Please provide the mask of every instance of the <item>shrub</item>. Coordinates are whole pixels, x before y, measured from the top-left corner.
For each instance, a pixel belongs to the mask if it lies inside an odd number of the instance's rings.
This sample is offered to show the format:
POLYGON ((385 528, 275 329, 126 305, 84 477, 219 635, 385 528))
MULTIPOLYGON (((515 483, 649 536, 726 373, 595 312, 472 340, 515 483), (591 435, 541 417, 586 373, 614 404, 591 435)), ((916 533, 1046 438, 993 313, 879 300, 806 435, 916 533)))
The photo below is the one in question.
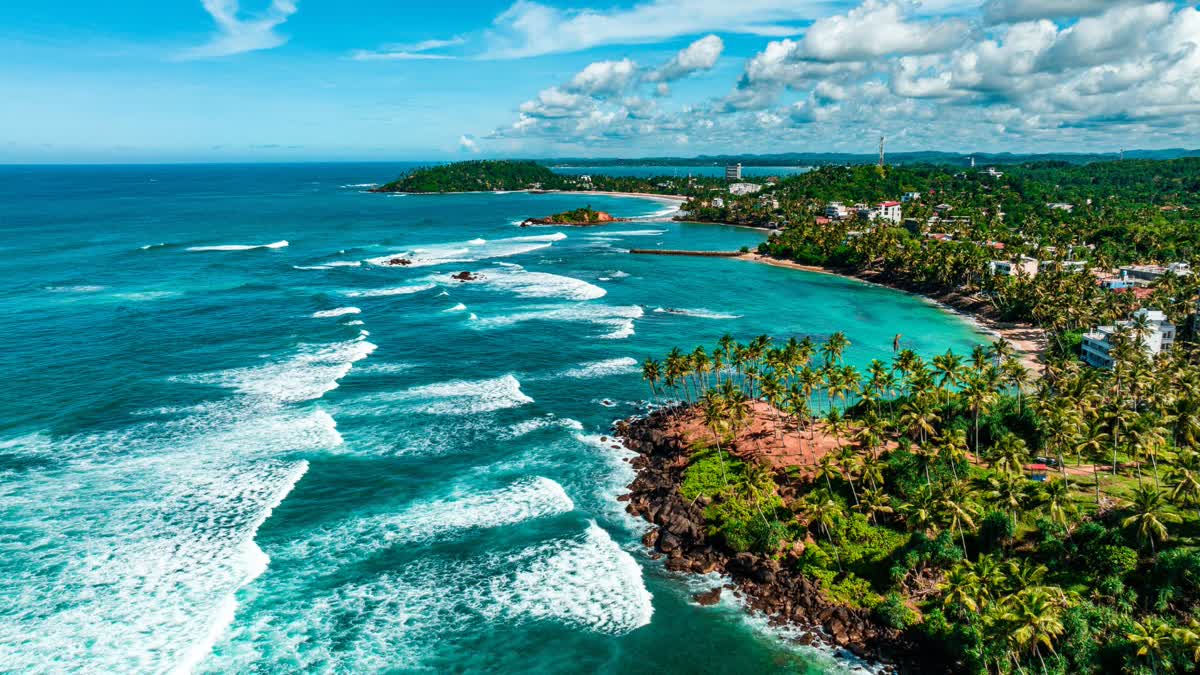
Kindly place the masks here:
POLYGON ((1138 563, 1138 553, 1127 546, 1111 545, 1101 545, 1092 550, 1085 561, 1090 572, 1098 577, 1111 577, 1121 578, 1136 568, 1138 563))
POLYGON ((892 592, 887 595, 875 609, 880 620, 886 625, 897 629, 904 630, 913 624, 916 619, 916 614, 906 604, 898 593, 892 592))
POLYGON ((981 521, 978 538, 983 549, 987 552, 993 552, 1000 548, 1015 535, 1015 525, 1009 515, 1000 510, 992 510, 987 512, 981 521))

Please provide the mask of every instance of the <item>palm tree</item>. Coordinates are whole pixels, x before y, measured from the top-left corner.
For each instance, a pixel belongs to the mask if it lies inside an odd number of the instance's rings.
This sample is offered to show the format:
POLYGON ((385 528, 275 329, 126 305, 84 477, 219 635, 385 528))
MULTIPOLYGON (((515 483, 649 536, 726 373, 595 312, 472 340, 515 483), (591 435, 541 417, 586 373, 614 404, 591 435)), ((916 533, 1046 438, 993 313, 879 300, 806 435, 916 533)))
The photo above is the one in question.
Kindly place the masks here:
POLYGON ((963 393, 964 398, 974 415, 974 452, 979 453, 979 424, 981 415, 996 399, 996 395, 992 388, 988 386, 983 377, 973 377, 968 380, 963 393))
POLYGON ((1156 618, 1149 618, 1143 621, 1134 621, 1133 630, 1125 636, 1137 647, 1137 656, 1146 658, 1150 661, 1153 672, 1157 673, 1157 666, 1169 646, 1172 635, 1170 629, 1166 623, 1156 618))
POLYGON ((938 509, 942 518, 951 532, 958 531, 964 554, 968 551, 965 542, 965 529, 975 529, 974 517, 978 509, 965 490, 961 485, 954 485, 943 493, 938 502, 938 509))
POLYGON ((845 349, 851 344, 844 332, 838 331, 831 335, 822 348, 823 355, 828 363, 840 362, 845 349))
POLYGON ((1020 651, 1032 651, 1042 665, 1042 670, 1046 673, 1046 666, 1040 650, 1043 645, 1054 654, 1053 643, 1064 631, 1062 620, 1062 609, 1050 595, 1038 589, 1027 589, 1011 597, 1004 604, 1003 619, 1012 626, 1009 636, 1010 643, 1020 651))
POLYGON ((943 604, 947 607, 959 607, 970 623, 971 616, 979 610, 980 582, 974 571, 974 565, 965 559, 950 569, 940 587, 943 592, 943 604))
POLYGON ((710 390, 703 399, 702 409, 704 424, 709 428, 713 435, 720 463, 723 483, 727 489, 729 485, 724 455, 721 445, 721 437, 729 431, 730 426, 726 401, 717 392, 710 390))
POLYGON ((1155 552, 1155 541, 1166 541, 1168 537, 1167 524, 1182 522, 1179 515, 1167 510, 1166 501, 1159 490, 1148 486, 1140 486, 1135 489, 1133 499, 1127 501, 1122 505, 1133 512, 1121 522, 1123 527, 1136 529, 1140 541, 1150 543, 1152 553, 1155 552))
POLYGON ((1052 521, 1065 526, 1069 521, 1075 510, 1075 505, 1071 502, 1069 490, 1065 481, 1052 480, 1042 484, 1041 501, 1052 521))
POLYGON ((890 499, 882 489, 865 489, 856 508, 866 515, 871 523, 876 523, 876 515, 881 513, 886 514, 894 513, 892 508, 890 499))
MULTIPOLYGON (((810 493, 803 504, 803 514, 810 527, 815 524, 819 531, 824 534, 830 543, 836 554, 836 546, 833 539, 832 531, 837 522, 843 515, 843 507, 832 497, 832 493, 817 489, 810 493)), ((840 568, 840 559, 838 563, 840 568)))
POLYGON ((657 384, 661 377, 661 364, 657 361, 648 357, 642 364, 642 374, 643 378, 648 384, 651 390, 653 399, 657 401, 658 397, 657 384))
POLYGON ((932 359, 932 363, 934 371, 939 377, 939 381, 938 386, 944 390, 957 385, 961 381, 962 359, 951 351, 948 350, 944 355, 936 356, 932 359))
MULTIPOLYGON (((1200 506, 1200 480, 1195 471, 1187 467, 1176 467, 1174 475, 1175 482, 1171 492, 1171 498, 1177 505, 1195 507, 1200 506)), ((1200 516, 1200 510, 1197 515, 1200 516)))

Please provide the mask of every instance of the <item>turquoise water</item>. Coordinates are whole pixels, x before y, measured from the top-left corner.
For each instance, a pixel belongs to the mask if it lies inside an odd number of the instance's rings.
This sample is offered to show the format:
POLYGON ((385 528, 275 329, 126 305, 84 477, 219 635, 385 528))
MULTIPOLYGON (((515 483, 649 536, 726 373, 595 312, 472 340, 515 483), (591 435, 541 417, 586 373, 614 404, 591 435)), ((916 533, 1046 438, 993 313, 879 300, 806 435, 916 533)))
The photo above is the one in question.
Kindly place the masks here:
MULTIPOLYGON (((970 327, 913 297, 840 279, 728 260, 630 256, 627 247, 730 249, 760 241, 755 230, 646 221, 585 230, 519 229, 513 222, 582 205, 570 195, 391 196, 364 194, 361 184, 390 179, 399 165, 0 168, 0 373, 0 576, 0 670, 27 672, 637 672, 837 672, 844 664, 813 650, 788 647, 728 600, 713 608, 698 608, 688 598, 706 585, 668 574, 640 548, 641 524, 625 515, 615 498, 631 478, 623 451, 600 439, 615 419, 640 412, 645 392, 635 362, 732 333, 738 337, 849 334, 851 362, 890 356, 893 334, 919 352, 965 351, 980 338, 970 327), (371 263, 397 254, 415 261, 407 269, 371 263), (448 276, 466 269, 486 278, 464 285, 448 276)), ((631 218, 664 212, 661 202, 588 196, 591 205, 631 218)))

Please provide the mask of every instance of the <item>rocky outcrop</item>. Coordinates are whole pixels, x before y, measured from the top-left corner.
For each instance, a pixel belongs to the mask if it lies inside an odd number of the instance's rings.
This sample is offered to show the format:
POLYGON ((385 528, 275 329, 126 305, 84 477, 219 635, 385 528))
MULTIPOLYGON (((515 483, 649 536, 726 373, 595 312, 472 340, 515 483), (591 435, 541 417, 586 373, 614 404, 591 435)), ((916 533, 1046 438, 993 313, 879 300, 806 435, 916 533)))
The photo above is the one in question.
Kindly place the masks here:
POLYGON ((404 258, 398 257, 387 260, 384 264, 390 266, 408 266, 412 264, 411 260, 404 258))
POLYGON ((484 276, 475 274, 468 271, 464 271, 451 275, 451 278, 460 282, 469 282, 482 280, 484 276))
POLYGON ((579 220, 574 217, 577 212, 569 212, 541 218, 529 218, 521 223, 520 227, 550 226, 573 227, 587 227, 603 225, 623 221, 606 212, 598 211, 591 211, 589 220, 579 220))
MULTIPOLYGON (((774 625, 787 625, 802 629, 801 643, 828 645, 886 665, 882 668, 898 672, 941 672, 941 667, 917 661, 918 647, 902 633, 878 622, 869 610, 853 609, 827 601, 818 583, 793 570, 788 556, 784 561, 765 555, 733 551, 707 536, 702 504, 685 502, 678 490, 691 453, 682 440, 666 432, 658 412, 648 418, 617 423, 616 431, 628 448, 638 454, 630 461, 638 474, 623 500, 629 513, 644 518, 656 527, 643 536, 643 543, 664 558, 667 570, 694 574, 722 573, 733 579, 732 587, 751 609, 764 613, 774 625)), ((720 600, 720 588, 693 596, 699 604, 712 604, 720 600)))

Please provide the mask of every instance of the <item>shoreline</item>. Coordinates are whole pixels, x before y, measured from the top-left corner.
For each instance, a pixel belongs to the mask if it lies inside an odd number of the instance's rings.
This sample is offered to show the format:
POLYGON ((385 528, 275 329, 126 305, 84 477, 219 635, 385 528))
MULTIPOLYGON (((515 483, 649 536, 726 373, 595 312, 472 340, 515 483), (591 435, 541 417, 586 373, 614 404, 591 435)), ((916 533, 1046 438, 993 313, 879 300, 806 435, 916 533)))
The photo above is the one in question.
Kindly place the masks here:
POLYGON ((820 266, 807 265, 750 252, 736 259, 777 267, 835 276, 906 293, 919 298, 969 323, 981 332, 1008 341, 1019 355, 1021 362, 1034 374, 1040 376, 1043 370, 1041 358, 1047 347, 1048 338, 1044 330, 1032 325, 1003 321, 980 310, 982 302, 954 292, 942 293, 933 297, 917 289, 879 280, 879 273, 850 273, 820 266))

